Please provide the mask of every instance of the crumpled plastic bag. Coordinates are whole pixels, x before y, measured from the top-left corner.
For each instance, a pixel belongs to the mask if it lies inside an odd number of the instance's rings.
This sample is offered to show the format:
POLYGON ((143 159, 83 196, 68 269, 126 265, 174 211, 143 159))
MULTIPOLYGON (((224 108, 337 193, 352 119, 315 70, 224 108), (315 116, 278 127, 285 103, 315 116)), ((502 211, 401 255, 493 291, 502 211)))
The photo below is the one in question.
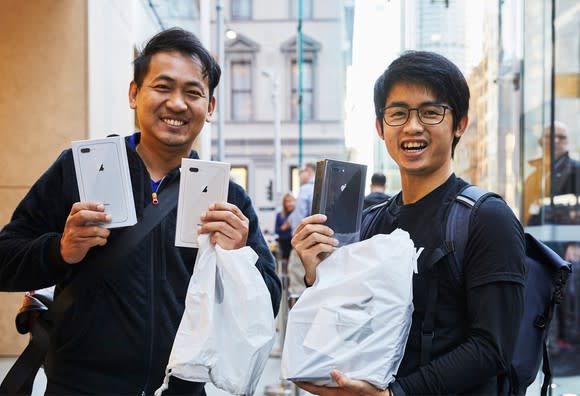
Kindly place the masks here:
POLYGON ((330 376, 332 369, 338 369, 350 378, 364 380, 384 390, 394 379, 403 356, 412 318, 412 276, 417 270, 417 259, 419 255, 407 232, 398 229, 390 234, 376 235, 370 239, 338 248, 317 267, 315 283, 304 291, 289 313, 281 366, 282 377, 294 381, 303 381, 326 386, 338 386, 330 376))
POLYGON ((269 292, 259 271, 255 266, 258 256, 250 247, 233 250, 226 250, 210 243, 208 234, 198 236, 199 249, 193 274, 190 281, 186 297, 184 313, 176 335, 170 356, 163 385, 154 394, 159 396, 167 387, 171 375, 187 381, 213 383, 216 387, 235 395, 249 395, 253 394, 269 357, 275 338, 275 321, 269 292))

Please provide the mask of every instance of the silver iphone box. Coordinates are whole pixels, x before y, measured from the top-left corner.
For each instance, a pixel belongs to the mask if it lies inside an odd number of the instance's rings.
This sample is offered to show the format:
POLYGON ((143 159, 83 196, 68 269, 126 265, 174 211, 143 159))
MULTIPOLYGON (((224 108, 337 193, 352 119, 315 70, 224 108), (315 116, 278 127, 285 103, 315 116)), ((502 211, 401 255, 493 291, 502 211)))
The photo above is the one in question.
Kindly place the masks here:
POLYGON ((119 136, 105 138, 75 141, 72 142, 72 151, 80 198, 81 202, 86 202, 90 201, 103 203, 105 207, 105 212, 112 216, 112 221, 102 225, 107 228, 115 228, 133 225, 137 222, 124 138, 119 136))
POLYGON ((230 164, 222 162, 182 158, 178 204, 175 246, 198 248, 197 236, 198 237, 197 229, 201 224, 201 214, 213 203, 227 200, 229 183, 230 164))

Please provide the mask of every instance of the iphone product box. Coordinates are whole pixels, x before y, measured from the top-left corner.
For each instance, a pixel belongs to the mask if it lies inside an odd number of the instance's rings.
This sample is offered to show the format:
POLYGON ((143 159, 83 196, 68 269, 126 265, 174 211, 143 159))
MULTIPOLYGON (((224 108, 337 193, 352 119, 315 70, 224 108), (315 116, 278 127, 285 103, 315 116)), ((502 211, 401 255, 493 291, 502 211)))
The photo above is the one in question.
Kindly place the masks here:
POLYGON ((327 216, 326 225, 333 229, 335 233, 334 237, 339 241, 339 247, 359 240, 366 179, 367 166, 360 164, 329 159, 325 159, 317 162, 312 205, 312 214, 321 213, 327 216))
POLYGON ((227 201, 229 184, 230 163, 184 158, 182 159, 178 202, 175 246, 198 248, 197 236, 197 230, 201 223, 201 214, 206 211, 211 204, 220 201, 227 201))
POLYGON ((72 143, 72 151, 80 198, 81 202, 93 201, 103 203, 105 207, 105 212, 112 216, 112 221, 101 225, 107 228, 115 228, 129 226, 136 224, 137 220, 124 138, 120 136, 115 136, 106 138, 74 141, 72 143))

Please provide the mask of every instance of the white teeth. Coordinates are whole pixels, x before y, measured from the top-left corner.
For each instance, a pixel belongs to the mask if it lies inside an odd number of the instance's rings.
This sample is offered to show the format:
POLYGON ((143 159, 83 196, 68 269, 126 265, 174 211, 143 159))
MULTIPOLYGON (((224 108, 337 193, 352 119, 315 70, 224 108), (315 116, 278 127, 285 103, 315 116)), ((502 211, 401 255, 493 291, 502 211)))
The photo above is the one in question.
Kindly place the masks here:
POLYGON ((176 120, 172 119, 164 118, 163 121, 168 124, 172 126, 181 126, 185 123, 184 122, 180 120, 176 120))
POLYGON ((401 146, 406 150, 410 150, 417 151, 422 149, 426 147, 426 144, 422 142, 406 142, 401 146))

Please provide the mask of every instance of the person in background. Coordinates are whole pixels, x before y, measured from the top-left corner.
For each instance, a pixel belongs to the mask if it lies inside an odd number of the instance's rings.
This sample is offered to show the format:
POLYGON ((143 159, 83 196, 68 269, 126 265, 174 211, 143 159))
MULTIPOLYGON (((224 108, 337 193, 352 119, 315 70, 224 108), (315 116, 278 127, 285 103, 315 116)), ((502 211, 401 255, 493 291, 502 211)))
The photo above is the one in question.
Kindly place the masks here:
POLYGON ((551 141, 551 127, 547 126, 538 142, 543 149, 543 156, 529 161, 534 170, 526 179, 524 183, 524 225, 539 225, 545 222, 556 224, 580 224, 580 161, 570 157, 569 146, 569 135, 567 125, 559 121, 554 121, 554 145, 553 149, 554 161, 552 166, 551 161, 552 154, 551 141), (572 200, 566 200, 566 204, 557 202, 551 203, 541 198, 548 197, 555 197, 569 195, 572 200))
MULTIPOLYGON (((295 208, 288 220, 292 228, 292 234, 296 230, 302 219, 310 215, 312 207, 312 203, 314 188, 314 183, 316 172, 316 165, 311 162, 306 162, 303 166, 299 173, 300 187, 298 196, 296 200, 295 208)), ((304 289, 304 268, 296 252, 292 249, 289 256, 288 265, 289 289, 290 294, 296 296, 300 295, 304 289)))
MULTIPOLYGON (((94 280, 94 284, 75 297, 73 306, 54 327, 44 365, 47 381, 46 395, 99 394, 151 395, 161 386, 175 336, 184 311, 185 299, 198 249, 175 247, 176 207, 126 254, 118 258, 112 271, 94 280)), ((152 37, 134 60, 134 77, 129 86, 129 107, 135 110, 140 130, 125 138, 126 149, 138 221, 142 221, 145 207, 163 201, 166 187, 179 182, 182 157, 200 158, 191 148, 206 122, 210 121, 217 104, 213 92, 220 79, 220 68, 209 52, 191 32, 172 27, 152 37)), ((107 229, 100 224, 112 221, 102 202, 80 202, 72 152, 67 148, 35 183, 16 208, 9 223, 0 231, 0 291, 24 291, 56 285, 63 290, 79 274, 86 269, 86 260, 113 245, 123 229, 107 229)), ((228 250, 250 246, 258 255, 256 266, 270 292, 274 315, 279 307, 281 286, 275 271, 274 259, 259 229, 257 216, 249 198, 240 185, 229 182, 228 201, 211 204, 201 217, 200 234, 209 234, 210 242, 228 250)), ((182 381, 172 375, 167 394, 205 395, 204 384, 182 381)))
MULTIPOLYGON (((417 262, 418 272, 413 275, 413 310, 410 332, 395 380, 387 389, 378 389, 366 382, 349 378, 336 369, 330 373, 338 387, 322 387, 304 382, 297 384, 310 393, 325 395, 498 395, 504 390, 504 379, 509 369, 523 312, 525 261, 525 246, 523 229, 513 212, 504 201, 496 197, 487 197, 472 216, 469 237, 464 254, 462 285, 455 281, 449 254, 442 227, 445 214, 457 195, 468 183, 456 176, 452 168, 454 151, 468 124, 469 90, 466 80, 456 65, 441 55, 424 51, 408 51, 393 61, 375 83, 374 94, 376 132, 399 169, 402 188, 377 215, 365 236, 390 233, 398 228, 408 232, 417 249, 423 248, 417 262), (438 284, 433 315, 433 331, 425 335, 422 330, 426 313, 432 299, 433 281, 438 284)), ((331 229, 324 224, 325 216, 317 213, 304 219, 294 233, 292 245, 304 264, 306 286, 312 285, 316 279, 316 269, 324 255, 332 252, 338 244, 331 229)))
MULTIPOLYGON (((570 319, 577 316, 580 302, 580 290, 577 290, 578 280, 578 270, 580 270, 580 240, 573 242, 568 242, 564 244, 564 250, 562 257, 572 265, 572 272, 569 276, 566 285, 565 297, 563 302, 556 305, 557 333, 555 343, 556 353, 567 351, 573 351, 577 345, 578 339, 572 336, 579 334, 579 330, 575 324, 576 321, 570 319)), ((555 365, 560 364, 556 359, 555 365)))
POLYGON ((383 202, 389 199, 391 197, 385 193, 386 187, 386 176, 381 173, 374 173, 371 178, 370 191, 371 191, 364 199, 363 210, 369 207, 383 202))
POLYGON ((287 261, 289 257, 291 249, 291 245, 292 231, 290 223, 288 222, 288 218, 294 210, 295 204, 295 197, 290 193, 286 193, 283 197, 281 211, 276 214, 275 231, 278 236, 277 240, 278 242, 278 247, 280 251, 280 256, 282 260, 287 261))

